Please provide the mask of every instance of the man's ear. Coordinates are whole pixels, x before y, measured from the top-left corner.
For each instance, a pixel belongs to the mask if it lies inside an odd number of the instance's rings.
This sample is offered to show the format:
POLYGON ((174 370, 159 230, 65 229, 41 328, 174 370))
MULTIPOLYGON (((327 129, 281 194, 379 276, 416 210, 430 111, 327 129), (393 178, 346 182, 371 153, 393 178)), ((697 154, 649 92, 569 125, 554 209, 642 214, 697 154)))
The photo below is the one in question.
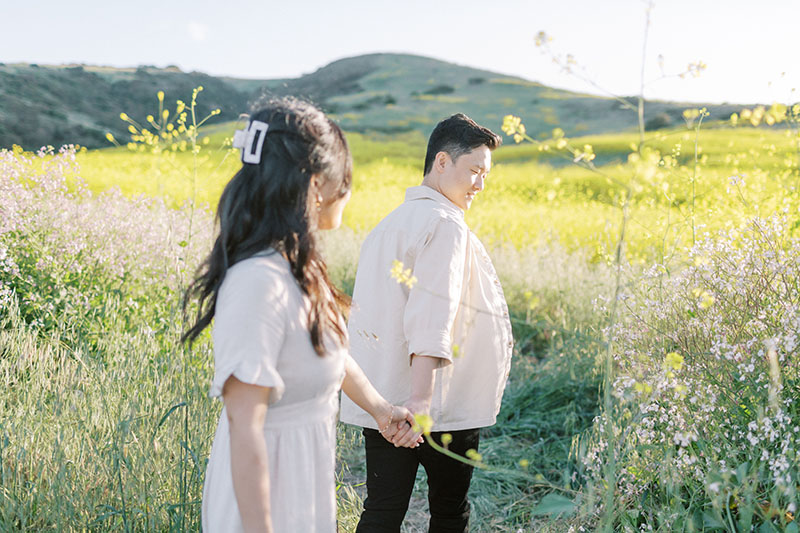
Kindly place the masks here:
POLYGON ((441 151, 436 154, 434 161, 434 167, 441 173, 445 169, 447 165, 451 160, 450 155, 443 151, 441 151))

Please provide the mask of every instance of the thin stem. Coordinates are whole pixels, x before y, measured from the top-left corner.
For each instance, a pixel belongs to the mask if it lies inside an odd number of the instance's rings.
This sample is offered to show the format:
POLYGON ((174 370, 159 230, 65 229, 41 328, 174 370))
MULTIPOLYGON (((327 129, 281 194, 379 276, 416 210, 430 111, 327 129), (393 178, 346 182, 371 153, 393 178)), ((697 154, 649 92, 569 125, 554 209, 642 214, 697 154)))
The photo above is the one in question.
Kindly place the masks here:
MULTIPOLYGON (((476 461, 459 455, 445 447, 438 444, 431 438, 430 433, 426 433, 426 443, 431 446, 434 450, 455 460, 476 468, 482 469, 488 472, 499 473, 513 476, 526 475, 519 471, 502 468, 491 467, 482 461, 476 461)), ((563 486, 556 485, 546 482, 539 482, 534 484, 530 484, 531 487, 542 487, 574 495, 578 495, 578 491, 573 490, 563 486)))
MULTIPOLYGON (((604 470, 604 478, 606 485, 604 497, 604 512, 601 524, 601 531, 613 531, 614 511, 614 500, 617 480, 616 475, 617 447, 614 432, 613 402, 612 391, 614 375, 613 349, 619 299, 622 288, 622 269, 630 200, 636 175, 634 175, 628 185, 623 202, 623 209, 619 238, 616 249, 615 258, 616 267, 614 292, 609 320, 608 335, 606 346, 603 392, 603 408, 605 415, 604 434, 606 442, 606 466, 604 470)), ((648 2, 645 21, 645 29, 642 48, 642 64, 640 74, 640 93, 638 99, 639 136, 640 140, 638 149, 640 153, 644 142, 644 82, 647 42, 650 24, 650 14, 653 6, 652 2, 648 2)))
POLYGON ((604 430, 605 438, 607 445, 607 459, 604 474, 606 485, 606 491, 604 500, 605 508, 602 531, 612 531, 614 497, 616 486, 616 450, 612 412, 613 408, 612 392, 614 371, 613 364, 613 353, 614 331, 616 326, 618 303, 622 287, 622 263, 624 252, 624 247, 629 210, 630 188, 626 194, 623 206, 623 216, 620 231, 620 235, 616 249, 615 259, 616 265, 615 286, 609 322, 608 337, 606 345, 603 393, 603 408, 606 416, 604 430))
POLYGON ((692 188, 691 211, 692 246, 696 244, 695 204, 696 198, 696 180, 699 161, 699 132, 705 113, 701 111, 695 128, 694 149, 693 173, 691 181, 692 188))

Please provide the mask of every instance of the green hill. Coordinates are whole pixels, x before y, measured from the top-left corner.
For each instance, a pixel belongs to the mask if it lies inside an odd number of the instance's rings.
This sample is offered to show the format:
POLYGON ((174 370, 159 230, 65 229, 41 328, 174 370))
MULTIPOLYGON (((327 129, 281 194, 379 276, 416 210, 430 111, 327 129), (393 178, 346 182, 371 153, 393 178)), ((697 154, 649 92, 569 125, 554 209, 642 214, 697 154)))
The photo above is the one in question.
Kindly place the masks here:
MULTIPOLYGON (((426 136, 440 119, 457 112, 464 112, 485 125, 497 129, 506 113, 522 116, 529 131, 534 136, 549 135, 554 127, 561 127, 570 136, 627 131, 637 127, 637 117, 618 100, 556 89, 520 78, 453 64, 425 57, 400 54, 369 54, 336 61, 312 73, 293 80, 266 82, 264 89, 274 94, 292 94, 305 96, 319 103, 348 131, 368 132, 373 131, 391 133, 417 131, 426 136)), ((683 109, 704 105, 710 110, 712 119, 725 119, 743 106, 666 102, 653 101, 646 104, 645 119, 653 127, 678 126, 682 121, 683 109)), ((636 98, 628 98, 629 102, 636 104, 636 98)))
POLYGON ((225 80, 200 73, 184 73, 176 68, 160 69, 149 67, 123 69, 83 66, 46 67, 33 64, 0 64, 0 147, 9 147, 15 143, 31 150, 46 145, 78 144, 89 147, 104 147, 109 145, 104 135, 109 131, 119 138, 125 138, 127 125, 118 118, 122 111, 144 122, 145 116, 157 110, 156 92, 164 89, 168 101, 189 100, 193 88, 202 84, 205 89, 200 104, 200 112, 204 114, 215 108, 220 108, 222 120, 233 120, 246 105, 247 96, 225 80))
MULTIPOLYGON (((71 143, 92 147, 106 147, 105 133, 110 131, 118 138, 125 139, 127 126, 118 118, 121 111, 141 121, 156 109, 156 91, 163 90, 169 103, 177 99, 188 100, 194 87, 204 85, 199 111, 203 115, 215 108, 222 109, 217 121, 232 120, 265 94, 291 94, 310 98, 335 117, 346 130, 362 132, 413 132, 426 136, 438 120, 456 112, 465 112, 481 123, 498 131, 503 116, 510 113, 522 116, 532 136, 545 135, 558 125, 570 136, 631 130, 636 124, 636 116, 617 100, 560 90, 522 79, 418 56, 399 54, 371 54, 336 61, 312 73, 295 79, 251 80, 211 76, 197 72, 185 73, 174 67, 162 69, 147 66, 125 69, 79 65, 54 67, 29 64, 0 64, 0 148, 18 144, 28 149, 50 144, 55 146, 71 143)), ((682 111, 690 104, 666 102, 647 102, 645 118, 662 127, 680 123, 682 111)), ((742 106, 708 105, 713 118, 726 118, 742 106)))

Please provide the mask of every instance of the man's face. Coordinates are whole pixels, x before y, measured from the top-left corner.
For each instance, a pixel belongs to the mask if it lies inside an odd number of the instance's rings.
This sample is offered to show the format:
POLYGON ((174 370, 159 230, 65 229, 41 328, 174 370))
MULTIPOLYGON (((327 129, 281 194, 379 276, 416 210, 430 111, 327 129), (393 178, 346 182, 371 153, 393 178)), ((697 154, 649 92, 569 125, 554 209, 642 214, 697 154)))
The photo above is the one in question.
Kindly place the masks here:
POLYGON ((447 161, 439 182, 441 191, 448 199, 461 209, 466 211, 470 206, 477 193, 484 189, 484 183, 491 166, 491 151, 486 145, 482 145, 469 152, 460 156, 453 162, 447 154, 439 153, 447 156, 447 161))

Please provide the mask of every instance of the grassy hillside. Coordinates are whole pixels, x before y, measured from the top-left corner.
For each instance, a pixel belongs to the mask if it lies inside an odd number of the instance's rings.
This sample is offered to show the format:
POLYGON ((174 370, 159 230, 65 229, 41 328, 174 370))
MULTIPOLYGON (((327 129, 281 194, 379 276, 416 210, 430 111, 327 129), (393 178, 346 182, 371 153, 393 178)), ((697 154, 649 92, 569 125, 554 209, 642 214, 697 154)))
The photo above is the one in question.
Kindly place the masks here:
MULTIPOLYGON (((0 64, 0 147, 11 147, 14 143, 33 150, 45 145, 78 144, 92 148, 107 147, 106 131, 123 140, 128 126, 118 119, 122 111, 144 124, 146 115, 154 111, 156 91, 164 91, 170 107, 176 99, 188 100, 193 88, 202 85, 204 92, 199 111, 203 116, 217 107, 222 111, 215 121, 232 120, 263 94, 291 94, 310 98, 330 113, 349 131, 395 133, 415 132, 425 137, 440 119, 456 112, 464 112, 487 126, 498 129, 503 116, 511 113, 525 117, 529 132, 535 137, 546 136, 557 124, 571 136, 624 131, 636 127, 636 116, 617 100, 558 90, 531 81, 418 56, 398 54, 371 54, 336 61, 312 73, 296 79, 250 80, 211 76, 197 72, 185 73, 174 67, 163 69, 145 66, 127 69, 84 66, 43 66, 23 64, 0 64)), ((681 114, 688 104, 651 101, 646 107, 646 119, 655 126, 666 127, 680 125, 681 114)), ((725 119, 741 106, 709 106, 712 119, 725 119)))
MULTIPOLYGON (((569 135, 581 135, 629 130, 636 127, 637 117, 618 100, 560 90, 520 78, 448 63, 424 57, 394 54, 373 54, 336 61, 312 74, 285 84, 277 89, 287 93, 305 94, 323 103, 326 110, 334 114, 346 130, 363 132, 368 131, 396 132, 419 131, 426 137, 439 119, 457 112, 464 112, 479 122, 496 129, 506 113, 524 116, 530 133, 535 137, 549 134, 558 125, 569 135)), ((646 108, 646 121, 659 116, 661 127, 682 124, 681 113, 689 104, 666 102, 650 102, 646 108)), ((713 118, 727 118, 741 106, 709 106, 713 118)))
POLYGON ((202 85, 205 90, 199 110, 203 115, 219 107, 221 120, 233 120, 246 106, 248 94, 226 80, 195 72, 185 73, 177 69, 159 69, 148 67, 121 69, 82 66, 50 67, 22 64, 6 65, 0 64, 0 147, 10 148, 14 143, 31 150, 47 145, 78 144, 89 147, 107 147, 106 133, 110 132, 119 138, 127 135, 127 125, 118 118, 122 111, 144 122, 145 116, 157 109, 156 92, 164 90, 168 102, 189 98, 193 88, 202 85))

